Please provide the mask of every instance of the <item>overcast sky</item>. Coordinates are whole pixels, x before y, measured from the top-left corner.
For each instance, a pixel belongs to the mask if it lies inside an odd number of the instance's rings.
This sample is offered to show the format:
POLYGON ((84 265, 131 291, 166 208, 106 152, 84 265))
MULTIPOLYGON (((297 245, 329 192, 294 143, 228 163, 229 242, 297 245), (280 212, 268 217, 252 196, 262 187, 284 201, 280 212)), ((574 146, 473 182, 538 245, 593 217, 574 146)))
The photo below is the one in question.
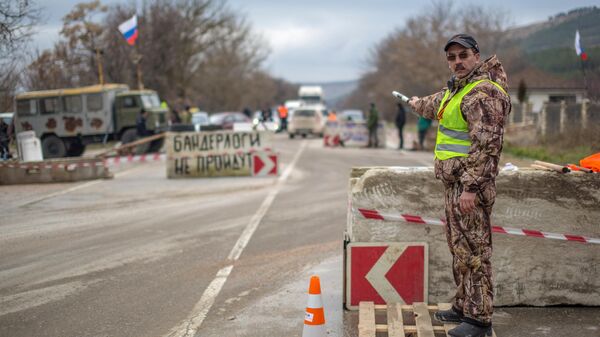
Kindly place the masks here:
MULTIPOLYGON (((254 28, 269 44, 271 53, 265 65, 268 71, 273 75, 293 82, 304 83, 349 80, 357 79, 366 69, 366 62, 369 50, 378 42, 394 30, 403 26, 406 19, 422 12, 431 3, 424 1, 379 0, 361 0, 357 1, 339 0, 229 0, 228 3, 231 8, 245 15, 254 28)), ((593 1, 577 0, 505 0, 492 2, 494 6, 509 11, 516 26, 546 20, 550 16, 576 8, 586 6, 600 6, 600 0, 593 1)), ((36 28, 37 32, 33 42, 34 47, 40 49, 50 48, 58 39, 63 17, 81 0, 36 0, 42 8, 44 23, 36 28)), ((135 2, 141 4, 142 0, 102 0, 104 4, 135 2)), ((454 2, 458 7, 481 2, 458 0, 454 2)))

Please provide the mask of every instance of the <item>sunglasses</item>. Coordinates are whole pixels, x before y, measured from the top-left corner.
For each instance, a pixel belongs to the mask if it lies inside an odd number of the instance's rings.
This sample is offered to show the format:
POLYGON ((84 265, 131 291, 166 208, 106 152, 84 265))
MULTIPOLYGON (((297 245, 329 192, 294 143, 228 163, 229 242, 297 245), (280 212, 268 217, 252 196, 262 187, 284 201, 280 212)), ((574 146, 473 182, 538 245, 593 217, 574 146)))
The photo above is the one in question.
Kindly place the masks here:
POLYGON ((462 60, 464 60, 470 57, 472 54, 466 51, 463 51, 457 55, 453 54, 447 54, 446 57, 449 62, 452 62, 456 60, 457 56, 462 60))

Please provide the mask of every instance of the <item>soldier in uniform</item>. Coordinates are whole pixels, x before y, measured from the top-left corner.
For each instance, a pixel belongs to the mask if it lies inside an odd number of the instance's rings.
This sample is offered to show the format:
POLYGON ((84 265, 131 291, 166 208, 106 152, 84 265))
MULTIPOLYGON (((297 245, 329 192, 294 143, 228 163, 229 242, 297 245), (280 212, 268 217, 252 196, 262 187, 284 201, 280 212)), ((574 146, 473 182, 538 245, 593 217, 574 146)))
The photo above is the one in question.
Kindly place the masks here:
POLYGON ((435 177, 444 183, 445 193, 446 237, 453 259, 453 274, 457 288, 451 310, 437 312, 435 318, 444 322, 460 322, 459 326, 449 331, 450 336, 476 337, 491 336, 491 321, 493 310, 493 283, 491 262, 492 242, 490 217, 496 194, 495 179, 503 143, 504 123, 511 109, 510 99, 507 93, 507 77, 501 64, 495 55, 482 61, 477 42, 471 35, 459 34, 452 37, 444 47, 448 65, 452 73, 448 86, 439 92, 426 97, 413 97, 408 101, 411 108, 425 118, 439 120, 435 152, 435 177))

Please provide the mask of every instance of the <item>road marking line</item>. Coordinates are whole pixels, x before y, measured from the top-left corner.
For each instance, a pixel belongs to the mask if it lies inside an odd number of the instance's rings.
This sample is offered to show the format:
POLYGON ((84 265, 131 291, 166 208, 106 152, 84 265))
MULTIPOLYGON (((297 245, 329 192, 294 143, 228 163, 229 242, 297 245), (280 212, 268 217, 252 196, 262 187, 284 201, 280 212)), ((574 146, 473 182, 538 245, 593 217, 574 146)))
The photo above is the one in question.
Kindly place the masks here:
MULTIPOLYGON (((107 179, 99 178, 101 179, 94 180, 78 185, 69 188, 61 191, 54 192, 36 199, 29 201, 16 207, 22 207, 30 205, 48 199, 75 191, 84 188, 98 184, 102 182, 110 180, 111 179, 107 179)), ((133 168, 123 171, 114 174, 114 178, 119 178, 134 172, 144 167, 139 165, 139 167, 133 168)))
POLYGON ((189 318, 176 327, 166 336, 171 337, 193 337, 202 324, 231 272, 235 261, 238 260, 264 216, 274 201, 276 196, 294 168, 306 146, 307 142, 303 141, 293 159, 284 172, 277 180, 275 187, 269 193, 240 236, 229 254, 228 259, 231 263, 227 266, 219 270, 216 275, 204 292, 190 314, 189 318))

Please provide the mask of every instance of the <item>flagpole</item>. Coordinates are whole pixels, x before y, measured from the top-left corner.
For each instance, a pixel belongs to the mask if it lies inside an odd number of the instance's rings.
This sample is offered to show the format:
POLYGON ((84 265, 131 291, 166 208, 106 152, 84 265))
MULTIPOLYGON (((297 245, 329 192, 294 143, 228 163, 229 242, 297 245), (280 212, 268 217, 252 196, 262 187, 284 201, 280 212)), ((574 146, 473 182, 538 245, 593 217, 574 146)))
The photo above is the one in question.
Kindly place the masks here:
POLYGON ((589 89, 588 90, 588 85, 586 76, 585 71, 584 59, 586 58, 586 54, 582 47, 581 46, 580 38, 579 29, 576 30, 575 43, 575 50, 580 60, 581 70, 584 82, 584 86, 585 90, 584 94, 584 98, 587 98, 589 89))
POLYGON ((136 43, 134 54, 134 62, 136 65, 137 84, 138 90, 143 90, 144 88, 143 82, 142 80, 141 59, 144 57, 138 52, 138 48, 136 43))
POLYGON ((584 61, 580 58, 581 69, 584 82, 585 94, 585 98, 589 97, 588 96, 588 85, 585 70, 584 61))
POLYGON ((96 54, 98 69, 98 73, 100 85, 104 85, 103 70, 102 61, 102 57, 101 55, 102 53, 99 48, 96 48, 96 54))
MULTIPOLYGON (((139 49, 138 44, 137 42, 135 45, 136 65, 137 82, 138 86, 138 90, 143 90, 144 88, 142 79, 141 60, 143 56, 139 53, 139 49)), ((140 30, 140 25, 138 22, 137 26, 138 34, 139 36, 140 30)))
POLYGON ((139 34, 139 26, 137 23, 137 13, 132 18, 119 25, 118 29, 125 38, 128 44, 133 46, 133 55, 130 55, 136 67, 136 71, 137 83, 138 90, 143 90, 144 88, 142 77, 141 61, 143 57, 139 52, 139 48, 136 42, 137 38, 139 34))

